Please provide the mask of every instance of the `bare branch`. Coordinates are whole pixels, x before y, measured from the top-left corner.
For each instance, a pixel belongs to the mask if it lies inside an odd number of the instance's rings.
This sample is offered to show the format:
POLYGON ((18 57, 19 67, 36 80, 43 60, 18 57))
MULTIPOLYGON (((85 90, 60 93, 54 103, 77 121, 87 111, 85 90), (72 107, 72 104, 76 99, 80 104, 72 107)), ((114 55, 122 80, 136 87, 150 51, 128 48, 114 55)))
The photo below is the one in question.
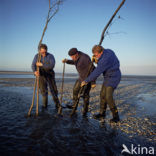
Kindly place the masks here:
POLYGON ((128 34, 126 32, 120 31, 121 32, 117 32, 109 33, 110 35, 123 34, 128 34))
POLYGON ((123 0, 119 6, 116 10, 113 15, 110 19, 106 26, 105 27, 102 33, 101 38, 99 44, 100 45, 101 45, 104 39, 105 35, 105 33, 107 29, 110 25, 115 16, 116 16, 117 12, 118 12, 125 2, 125 0, 123 0))
POLYGON ((50 16, 48 22, 52 19, 59 10, 60 9, 56 9, 54 13, 50 16))
MULTIPOLYGON (((47 16, 45 25, 42 33, 41 38, 39 42, 38 47, 39 49, 40 44, 41 44, 46 31, 49 23, 50 21, 56 14, 59 10, 60 3, 61 5, 63 2, 63 0, 57 0, 53 3, 51 3, 51 0, 49 0, 49 4, 48 15, 47 16)), ((39 52, 38 51, 39 56, 38 54, 39 58, 38 56, 38 61, 40 61, 41 57, 39 52)))
POLYGON ((49 11, 50 9, 50 0, 49 1, 49 11))

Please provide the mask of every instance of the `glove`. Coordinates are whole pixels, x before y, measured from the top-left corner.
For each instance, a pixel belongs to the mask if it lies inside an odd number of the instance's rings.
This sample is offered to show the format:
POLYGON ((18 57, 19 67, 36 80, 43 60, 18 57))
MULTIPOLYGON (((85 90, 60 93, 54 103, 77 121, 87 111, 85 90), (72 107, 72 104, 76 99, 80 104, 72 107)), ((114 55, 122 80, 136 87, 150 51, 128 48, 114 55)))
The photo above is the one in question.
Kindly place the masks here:
POLYGON ((98 61, 98 60, 93 54, 92 58, 92 62, 95 62, 97 65, 98 61))
POLYGON ((81 83, 81 87, 82 87, 88 84, 88 83, 84 81, 81 83))
POLYGON ((63 59, 62 62, 62 63, 66 63, 67 61, 67 59, 63 59))
POLYGON ((91 88, 94 89, 96 86, 95 82, 94 84, 91 84, 91 88))

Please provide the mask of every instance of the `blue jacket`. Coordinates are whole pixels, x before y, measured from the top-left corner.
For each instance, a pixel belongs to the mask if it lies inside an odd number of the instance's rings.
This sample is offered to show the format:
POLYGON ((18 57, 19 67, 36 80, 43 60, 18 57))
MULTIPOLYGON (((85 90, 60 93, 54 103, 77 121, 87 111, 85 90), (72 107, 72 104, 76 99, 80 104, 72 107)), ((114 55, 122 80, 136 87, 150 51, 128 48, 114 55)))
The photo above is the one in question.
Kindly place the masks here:
POLYGON ((103 53, 99 59, 98 62, 97 66, 94 70, 88 77, 88 78, 84 80, 87 82, 91 82, 91 81, 96 79, 98 77, 103 73, 104 79, 104 85, 106 86, 110 86, 114 88, 115 89, 119 83, 121 79, 121 73, 119 68, 120 66, 119 60, 118 59, 113 51, 109 49, 104 49, 103 53))
MULTIPOLYGON (((55 65, 55 59, 53 55, 47 52, 46 56, 43 58, 41 55, 41 63, 43 63, 43 66, 41 67, 39 67, 46 71, 53 71, 53 69, 55 65)), ((33 65, 31 66, 33 71, 34 73, 37 69, 36 64, 38 56, 38 54, 36 54, 33 60, 32 64, 33 65)))

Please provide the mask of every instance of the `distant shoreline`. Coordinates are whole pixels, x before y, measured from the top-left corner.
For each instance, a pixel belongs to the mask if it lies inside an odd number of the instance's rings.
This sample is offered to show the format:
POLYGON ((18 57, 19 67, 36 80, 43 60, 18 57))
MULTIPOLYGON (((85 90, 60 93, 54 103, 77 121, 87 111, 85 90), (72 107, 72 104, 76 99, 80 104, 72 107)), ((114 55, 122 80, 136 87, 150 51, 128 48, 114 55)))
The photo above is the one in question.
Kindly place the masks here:
MULTIPOLYGON (((8 74, 21 75, 34 75, 33 72, 29 71, 0 71, 0 74, 8 74)), ((65 75, 75 76, 79 75, 76 73, 65 73, 65 75)), ((57 73, 55 74, 62 75, 62 73, 61 73, 57 73)))
MULTIPOLYGON (((34 75, 33 72, 29 71, 0 71, 0 74, 6 74, 11 75, 9 74, 20 75, 34 75)), ((126 74, 128 75, 121 75, 124 77, 137 77, 135 76, 140 77, 156 77, 156 75, 130 75, 126 74)), ((65 73, 66 76, 69 76, 67 75, 72 76, 78 76, 78 74, 76 73, 65 73)), ((62 73, 61 73, 57 73, 55 74, 62 75, 62 73)))
POLYGON ((33 74, 33 72, 27 71, 29 72, 25 71, 26 72, 22 71, 0 71, 0 74, 30 74, 28 75, 33 74))

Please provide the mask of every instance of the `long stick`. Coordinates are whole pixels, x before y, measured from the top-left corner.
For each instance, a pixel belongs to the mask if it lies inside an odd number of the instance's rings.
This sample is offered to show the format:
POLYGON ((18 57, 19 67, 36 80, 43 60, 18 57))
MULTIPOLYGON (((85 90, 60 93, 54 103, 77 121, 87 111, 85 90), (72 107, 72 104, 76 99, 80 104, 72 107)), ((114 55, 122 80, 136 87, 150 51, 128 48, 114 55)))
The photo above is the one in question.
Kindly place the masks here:
POLYGON ((65 64, 64 62, 63 67, 62 80, 61 91, 60 104, 59 108, 58 109, 58 114, 61 115, 62 113, 62 106, 63 94, 64 82, 64 78, 65 68, 65 64))
POLYGON ((37 76, 37 96, 36 109, 36 116, 38 116, 38 112, 39 100, 39 76, 37 76))
POLYGON ((125 0, 123 0, 119 6, 114 13, 105 27, 102 33, 101 38, 99 44, 100 45, 101 45, 104 39, 106 30, 107 30, 108 26, 109 26, 116 15, 117 13, 118 12, 125 2, 125 0))
POLYGON ((36 92, 36 86, 37 82, 35 77, 34 89, 33 94, 32 103, 28 113, 28 116, 30 116, 34 103, 35 96, 36 92))
MULTIPOLYGON (((82 94, 84 94, 85 86, 84 86, 82 87, 81 87, 79 91, 77 100, 74 104, 72 111, 70 115, 72 117, 75 113, 78 106, 79 102, 80 99, 82 94)), ((91 72, 94 68, 94 65, 92 61, 91 62, 89 66, 88 73, 87 71, 86 77, 88 77, 91 72)))
POLYGON ((63 94, 64 82, 64 78, 65 68, 65 64, 64 62, 63 67, 62 80, 61 92, 60 103, 62 105, 63 94))

